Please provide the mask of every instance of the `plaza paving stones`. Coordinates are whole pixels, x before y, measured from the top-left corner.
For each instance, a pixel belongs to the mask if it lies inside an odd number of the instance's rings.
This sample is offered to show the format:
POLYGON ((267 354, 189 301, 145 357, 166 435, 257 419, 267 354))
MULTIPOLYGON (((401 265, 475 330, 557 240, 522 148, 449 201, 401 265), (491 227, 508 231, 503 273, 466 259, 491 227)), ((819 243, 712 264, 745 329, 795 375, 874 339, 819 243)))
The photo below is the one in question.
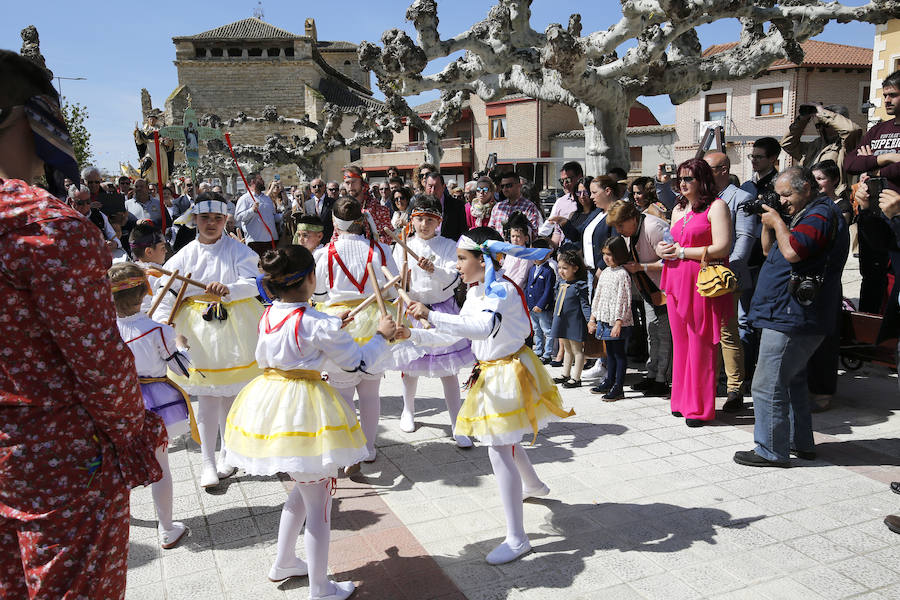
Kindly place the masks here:
MULTIPOLYGON (((725 416, 705 427, 691 430, 671 415, 667 400, 627 392, 624 400, 606 404, 583 388, 562 391, 565 405, 575 408, 578 415, 546 428, 526 451, 552 493, 525 503, 524 518, 534 551, 515 563, 490 567, 483 558, 504 536, 504 519, 485 448, 459 450, 451 440, 439 381, 420 379, 416 432, 404 433, 399 428, 401 378, 392 373, 382 382, 383 414, 378 439, 378 460, 352 479, 339 479, 333 511, 330 571, 335 579, 357 582, 356 598, 384 600, 495 600, 764 599, 851 598, 879 600, 900 598, 900 538, 881 524, 886 513, 900 513, 900 496, 891 493, 886 482, 900 479, 900 402, 896 376, 883 367, 868 367, 841 375, 833 409, 813 416, 818 460, 793 460, 794 469, 758 469, 734 464, 733 452, 753 448, 752 410, 725 416)), ((170 453, 175 491, 175 518, 191 526, 191 535, 173 550, 159 550, 150 488, 133 490, 127 599, 307 598, 305 577, 274 585, 265 578, 274 557, 279 515, 290 481, 237 475, 209 494, 198 487, 200 456, 194 443, 179 441, 170 453)), ((858 271, 852 256, 844 275, 845 290, 859 289, 858 271)), ((304 556, 302 535, 297 550, 304 556)))
MULTIPOLYGON (((814 461, 793 460, 794 469, 757 469, 733 464, 733 452, 752 448, 752 411, 725 416, 706 427, 691 430, 669 413, 668 401, 628 392, 625 400, 604 404, 585 389, 562 390, 564 400, 578 415, 548 427, 526 451, 552 492, 548 497, 528 500, 524 506, 525 523, 534 551, 515 564, 488 566, 483 557, 504 537, 504 519, 485 448, 459 450, 451 440, 439 382, 421 379, 416 432, 399 431, 400 379, 392 373, 383 381, 383 417, 378 439, 379 459, 352 479, 339 478, 333 513, 330 570, 336 579, 356 581, 358 599, 426 599, 665 598, 900 598, 900 538, 881 525, 884 515, 900 511, 900 498, 889 491, 886 482, 900 477, 897 448, 900 430, 896 376, 884 368, 870 367, 841 375, 834 409, 814 417, 820 457, 814 461)), ((225 598, 304 598, 309 594, 305 577, 274 585, 265 578, 274 556, 279 515, 290 481, 237 475, 210 493, 198 487, 200 457, 195 444, 181 440, 170 450, 176 494, 175 517, 191 526, 191 535, 174 550, 159 550, 150 489, 133 490, 128 599, 225 598)), ((297 553, 304 553, 301 535, 297 553)))

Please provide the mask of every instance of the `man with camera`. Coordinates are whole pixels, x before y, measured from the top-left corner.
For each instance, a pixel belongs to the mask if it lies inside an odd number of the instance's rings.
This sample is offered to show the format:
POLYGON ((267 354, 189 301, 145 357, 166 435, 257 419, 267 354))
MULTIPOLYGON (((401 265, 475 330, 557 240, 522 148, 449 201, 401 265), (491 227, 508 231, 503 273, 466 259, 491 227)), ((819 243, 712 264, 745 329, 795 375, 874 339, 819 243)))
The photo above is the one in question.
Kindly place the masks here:
MULTIPOLYGON (((815 164, 824 160, 833 160, 841 169, 847 154, 855 149, 862 135, 862 131, 859 126, 849 119, 849 110, 843 105, 831 105, 825 106, 819 102, 800 104, 797 118, 790 124, 788 133, 781 139, 781 146, 784 151, 795 159, 802 161, 802 166, 810 168, 815 164), (808 124, 815 117, 815 128, 820 136, 808 143, 800 140, 808 124)), ((846 186, 846 176, 842 169, 840 184, 835 188, 838 195, 842 194, 846 186)))
POLYGON ((801 167, 792 167, 777 175, 773 188, 780 198, 781 209, 777 210, 768 205, 762 207, 762 248, 766 258, 761 270, 749 313, 750 324, 761 330, 758 362, 752 385, 755 420, 755 450, 735 452, 734 461, 741 465, 789 467, 791 453, 809 461, 815 458, 811 416, 807 393, 806 362, 826 336, 835 330, 841 298, 841 275, 849 249, 848 228, 836 205, 830 198, 818 194, 818 186, 811 172, 801 167))

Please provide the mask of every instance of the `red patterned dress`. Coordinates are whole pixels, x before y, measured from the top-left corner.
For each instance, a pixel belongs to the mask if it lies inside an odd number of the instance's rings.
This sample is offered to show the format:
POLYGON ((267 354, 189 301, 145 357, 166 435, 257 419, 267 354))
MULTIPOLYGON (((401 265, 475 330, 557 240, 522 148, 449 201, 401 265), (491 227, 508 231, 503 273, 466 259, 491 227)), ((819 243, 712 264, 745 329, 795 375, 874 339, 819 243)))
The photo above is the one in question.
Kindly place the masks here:
POLYGON ((132 356, 119 337, 106 270, 111 260, 96 227, 49 194, 18 180, 0 181, 0 398, 0 598, 123 598, 125 591, 129 528, 129 489, 158 480, 162 475, 153 450, 167 441, 162 419, 144 409, 132 356))

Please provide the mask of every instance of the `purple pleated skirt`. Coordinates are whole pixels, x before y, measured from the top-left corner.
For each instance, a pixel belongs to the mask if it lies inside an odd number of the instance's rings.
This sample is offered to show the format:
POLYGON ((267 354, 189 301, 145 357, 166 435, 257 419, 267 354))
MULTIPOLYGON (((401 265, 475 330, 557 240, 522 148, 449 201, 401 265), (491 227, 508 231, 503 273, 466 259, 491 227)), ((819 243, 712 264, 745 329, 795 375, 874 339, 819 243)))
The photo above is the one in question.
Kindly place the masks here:
POLYGON ((182 392, 167 382, 161 381, 140 384, 144 402, 146 408, 160 416, 165 423, 170 440, 190 431, 190 426, 187 405, 182 392))
MULTIPOLYGON (((434 348, 427 354, 408 363, 402 370, 405 375, 424 377, 441 377, 458 374, 460 370, 468 370, 475 364, 476 360, 471 350, 471 342, 467 339, 463 339, 449 346, 441 348, 434 348)), ((453 296, 446 300, 431 306, 431 310, 442 313, 455 315, 459 313, 459 308, 453 296)), ((418 328, 422 326, 415 320, 411 325, 418 328)))

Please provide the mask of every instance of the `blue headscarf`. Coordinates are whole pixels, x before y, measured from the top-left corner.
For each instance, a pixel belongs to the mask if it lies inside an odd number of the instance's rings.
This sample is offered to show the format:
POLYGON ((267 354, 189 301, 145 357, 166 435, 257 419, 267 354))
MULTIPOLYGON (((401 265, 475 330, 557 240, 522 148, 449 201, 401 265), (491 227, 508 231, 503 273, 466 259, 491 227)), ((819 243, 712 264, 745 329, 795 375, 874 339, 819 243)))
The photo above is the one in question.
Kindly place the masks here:
POLYGON ((553 251, 548 248, 531 248, 519 246, 497 240, 488 240, 481 244, 478 244, 465 235, 460 237, 457 247, 464 250, 483 253, 486 257, 485 262, 485 295, 499 299, 506 299, 506 291, 502 284, 502 279, 498 279, 493 266, 493 259, 499 254, 506 254, 528 260, 543 260, 553 251))

